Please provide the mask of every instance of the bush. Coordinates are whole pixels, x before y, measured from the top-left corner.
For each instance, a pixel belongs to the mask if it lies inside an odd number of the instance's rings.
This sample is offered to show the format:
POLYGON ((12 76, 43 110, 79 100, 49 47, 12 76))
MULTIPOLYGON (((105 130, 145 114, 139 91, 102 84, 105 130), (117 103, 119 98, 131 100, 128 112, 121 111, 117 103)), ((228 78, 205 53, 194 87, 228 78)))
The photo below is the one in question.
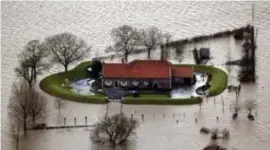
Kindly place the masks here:
POLYGON ((121 145, 126 143, 129 138, 133 133, 134 135, 136 130, 139 126, 139 121, 135 118, 130 118, 121 113, 122 114, 116 114, 112 116, 105 116, 100 122, 96 124, 90 135, 90 138, 93 142, 98 143, 110 143, 111 147, 115 148, 117 145, 121 145))

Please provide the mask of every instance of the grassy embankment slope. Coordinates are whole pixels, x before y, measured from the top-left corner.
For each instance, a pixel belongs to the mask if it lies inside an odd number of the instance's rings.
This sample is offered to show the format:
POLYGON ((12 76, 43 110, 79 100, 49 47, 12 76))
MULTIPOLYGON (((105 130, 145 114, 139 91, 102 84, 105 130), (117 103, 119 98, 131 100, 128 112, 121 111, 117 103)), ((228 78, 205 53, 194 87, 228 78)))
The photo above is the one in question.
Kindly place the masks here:
POLYGON ((101 94, 93 95, 86 96, 84 95, 77 94, 73 92, 68 88, 61 86, 61 85, 64 81, 65 78, 69 79, 71 82, 72 78, 74 80, 78 80, 82 79, 87 78, 87 73, 84 69, 91 64, 91 61, 87 61, 80 64, 71 70, 67 72, 62 72, 54 74, 51 75, 43 79, 40 83, 40 88, 45 92, 53 96, 69 100, 78 102, 91 103, 101 103, 99 104, 106 103, 105 98, 106 96, 101 94))

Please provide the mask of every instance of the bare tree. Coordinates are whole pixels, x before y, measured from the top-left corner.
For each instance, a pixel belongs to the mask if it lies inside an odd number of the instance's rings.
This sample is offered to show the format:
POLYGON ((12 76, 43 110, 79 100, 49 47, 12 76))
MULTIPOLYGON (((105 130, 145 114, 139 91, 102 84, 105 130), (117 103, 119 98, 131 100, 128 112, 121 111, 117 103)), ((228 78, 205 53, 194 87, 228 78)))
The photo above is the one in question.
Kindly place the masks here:
POLYGON ((60 33, 62 34, 57 34, 46 38, 44 44, 44 48, 48 50, 51 50, 53 55, 52 56, 52 60, 55 62, 60 64, 64 66, 66 72, 68 69, 69 64, 80 60, 84 58, 88 57, 88 53, 91 49, 85 42, 85 41, 70 33, 60 33))
POLYGON ((29 97, 30 101, 29 112, 32 118, 32 124, 35 125, 36 125, 36 120, 44 119, 46 114, 46 106, 47 104, 46 97, 35 88, 31 88, 33 89, 29 89, 29 97))
POLYGON ((91 139, 93 142, 102 143, 109 143, 114 147, 118 145, 124 144, 132 134, 135 134, 135 131, 139 124, 138 120, 124 116, 123 114, 114 114, 116 115, 105 117, 103 118, 100 123, 97 123, 94 129, 91 134, 91 139))
POLYGON ((35 82, 36 81, 37 75, 42 73, 42 71, 46 70, 50 66, 47 60, 47 62, 46 63, 46 58, 49 54, 50 51, 47 50, 43 48, 43 47, 39 40, 32 40, 27 43, 23 52, 21 54, 20 52, 19 58, 21 63, 23 62, 27 64, 27 66, 29 66, 33 72, 33 77, 35 82))
POLYGON ((163 36, 162 32, 159 29, 155 27, 150 27, 152 28, 149 28, 145 30, 141 30, 140 33, 140 39, 142 46, 144 46, 146 48, 147 52, 148 59, 151 59, 151 50, 152 50, 157 47, 157 46, 163 42, 162 39, 163 41, 162 37, 163 36))
POLYGON ((20 124, 21 124, 24 131, 26 131, 28 126, 30 122, 35 123, 35 120, 44 117, 44 112, 46 105, 45 100, 41 95, 41 93, 37 92, 33 87, 32 89, 28 87, 25 81, 21 81, 13 84, 11 98, 10 96, 9 109, 9 114, 11 118, 16 118, 20 124))
POLYGON ((128 56, 131 52, 135 50, 135 48, 139 46, 140 45, 139 34, 137 30, 137 29, 127 25, 124 25, 117 28, 112 29, 111 34, 112 37, 115 43, 114 44, 114 45, 109 47, 106 51, 112 51, 119 52, 123 53, 126 63, 128 60, 128 56))
POLYGON ((164 33, 162 37, 161 52, 161 60, 163 60, 167 59, 168 55, 168 44, 171 40, 172 36, 168 33, 164 33))
POLYGON ((19 118, 12 118, 11 122, 10 120, 10 124, 9 133, 8 134, 11 139, 14 140, 16 146, 16 150, 19 150, 19 147, 20 137, 23 133, 21 125, 18 119, 19 118))
POLYGON ((62 108, 66 105, 65 104, 61 98, 57 98, 55 101, 55 106, 58 110, 59 115, 61 113, 61 109, 64 109, 62 108))
POLYGON ((25 80, 26 80, 30 88, 31 86, 32 88, 32 84, 36 82, 37 78, 37 75, 42 74, 43 71, 49 68, 50 64, 49 66, 48 60, 46 63, 46 57, 48 56, 49 52, 49 51, 44 50, 44 49, 38 40, 31 40, 33 41, 29 41, 26 45, 23 52, 18 55, 19 59, 19 65, 16 69, 15 67, 15 72, 17 75, 17 76, 21 77, 25 80))

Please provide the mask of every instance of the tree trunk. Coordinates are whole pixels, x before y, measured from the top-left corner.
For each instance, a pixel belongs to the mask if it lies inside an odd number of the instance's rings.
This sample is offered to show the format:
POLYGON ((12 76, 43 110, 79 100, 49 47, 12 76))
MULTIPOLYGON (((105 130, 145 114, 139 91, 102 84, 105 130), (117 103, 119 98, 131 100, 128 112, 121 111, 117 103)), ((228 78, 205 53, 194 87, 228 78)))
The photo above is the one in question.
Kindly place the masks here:
POLYGON ((128 52, 125 52, 124 57, 125 57, 125 61, 127 64, 128 60, 128 52))
POLYGON ((69 71, 68 70, 68 64, 66 64, 64 65, 65 69, 65 72, 69 71))
POLYGON ((32 89, 32 85, 31 81, 28 81, 29 88, 32 89))
POLYGON ((16 150, 19 150, 19 135, 17 133, 16 137, 17 135, 16 140, 16 150))
POLYGON ((19 137, 20 125, 18 123, 18 126, 16 136, 16 150, 19 150, 19 137))
POLYGON ((147 49, 148 57, 148 59, 151 59, 151 49, 147 49))
POLYGON ((25 118, 24 116, 23 127, 24 132, 26 132, 27 128, 26 120, 26 116, 25 118))
POLYGON ((33 69, 33 81, 36 82, 37 78, 36 80, 37 76, 36 69, 35 67, 31 68, 33 69))
POLYGON ((35 115, 32 115, 32 121, 33 125, 36 125, 36 120, 34 119, 36 119, 35 115))
POLYGON ((165 56, 164 55, 164 49, 165 48, 161 47, 161 55, 160 59, 163 60, 164 60, 165 56))

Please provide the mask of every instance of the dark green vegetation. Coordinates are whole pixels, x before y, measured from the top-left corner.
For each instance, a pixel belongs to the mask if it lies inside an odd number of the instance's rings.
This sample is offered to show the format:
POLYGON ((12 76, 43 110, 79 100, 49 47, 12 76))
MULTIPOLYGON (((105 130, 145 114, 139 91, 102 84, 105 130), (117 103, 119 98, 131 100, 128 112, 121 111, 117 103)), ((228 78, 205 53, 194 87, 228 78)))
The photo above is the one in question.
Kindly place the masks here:
POLYGON ((167 98, 155 96, 151 97, 149 96, 145 97, 143 96, 139 98, 127 98, 122 102, 125 104, 145 104, 162 105, 184 105, 193 104, 197 104, 202 102, 202 98, 198 97, 189 98, 183 99, 172 99, 169 97, 167 98))
POLYGON ((96 81, 100 76, 100 75, 102 72, 102 62, 98 60, 94 60, 90 66, 92 70, 91 71, 91 78, 95 79, 96 81))
MULTIPOLYGON (((86 96, 74 93, 68 88, 61 86, 65 78, 67 78, 72 81, 84 79, 88 77, 88 75, 85 68, 91 65, 91 61, 87 61, 82 63, 73 69, 67 72, 63 72, 54 74, 47 77, 40 82, 40 86, 42 90, 51 95, 65 99, 81 102, 92 103, 105 103, 105 95, 99 94, 92 96, 86 96)), ((202 99, 199 97, 194 97, 182 99, 171 99, 169 95, 161 94, 143 94, 137 98, 130 96, 126 97, 123 103, 126 104, 154 104, 161 105, 168 104, 175 105, 196 104, 202 102, 202 99)), ((215 96, 220 94, 226 89, 227 85, 227 74, 223 70, 216 68, 212 66, 196 65, 185 65, 188 66, 193 66, 195 72, 200 72, 212 74, 212 78, 210 82, 211 87, 208 90, 210 96, 215 96)))
POLYGON ((82 63, 70 71, 57 73, 49 76, 44 79, 40 82, 40 86, 42 90, 51 95, 57 97, 74 101, 88 103, 105 103, 105 95, 100 94, 94 95, 85 96, 83 95, 77 94, 73 92, 68 88, 61 86, 61 85, 64 81, 65 78, 69 79, 70 81, 74 81, 84 79, 88 77, 87 73, 85 69, 87 66, 91 65, 91 61, 87 61, 82 63))

